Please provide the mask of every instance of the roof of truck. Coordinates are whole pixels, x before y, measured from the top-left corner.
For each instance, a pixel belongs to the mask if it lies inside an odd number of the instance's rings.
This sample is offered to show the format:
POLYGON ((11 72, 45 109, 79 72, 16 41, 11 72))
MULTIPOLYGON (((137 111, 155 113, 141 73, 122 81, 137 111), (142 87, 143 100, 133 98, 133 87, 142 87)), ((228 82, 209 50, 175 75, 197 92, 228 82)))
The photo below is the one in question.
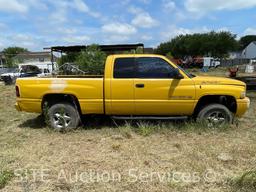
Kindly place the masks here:
POLYGON ((157 54, 114 54, 109 56, 118 57, 165 57, 165 56, 157 54))

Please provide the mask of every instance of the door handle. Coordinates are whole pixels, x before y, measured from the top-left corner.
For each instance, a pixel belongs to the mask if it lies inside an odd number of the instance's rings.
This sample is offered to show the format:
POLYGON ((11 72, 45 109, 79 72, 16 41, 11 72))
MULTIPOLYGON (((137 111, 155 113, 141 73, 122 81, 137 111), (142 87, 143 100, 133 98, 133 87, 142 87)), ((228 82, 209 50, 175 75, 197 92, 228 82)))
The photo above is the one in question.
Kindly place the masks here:
POLYGON ((136 88, 144 88, 144 84, 136 84, 136 88))

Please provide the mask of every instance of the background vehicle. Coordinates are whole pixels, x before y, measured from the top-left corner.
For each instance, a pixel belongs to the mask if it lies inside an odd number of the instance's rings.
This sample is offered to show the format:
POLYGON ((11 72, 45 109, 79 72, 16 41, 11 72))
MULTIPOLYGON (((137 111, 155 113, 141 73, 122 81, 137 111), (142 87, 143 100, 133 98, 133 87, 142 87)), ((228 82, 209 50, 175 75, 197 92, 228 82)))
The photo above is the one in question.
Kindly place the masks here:
POLYGON ((16 109, 20 111, 34 112, 39 113, 45 112, 52 127, 60 130, 78 127, 80 120, 80 115, 94 114, 109 115, 114 118, 125 119, 129 118, 142 119, 184 119, 188 117, 196 117, 198 121, 206 121, 208 126, 221 125, 225 123, 231 123, 234 116, 240 117, 245 113, 249 106, 250 102, 246 95, 246 88, 243 82, 227 78, 209 77, 198 77, 188 74, 183 70, 171 62, 165 57, 159 55, 145 54, 138 55, 130 54, 124 54, 122 55, 112 55, 107 57, 104 75, 86 76, 58 76, 50 78, 19 78, 16 82, 16 92, 17 98, 16 109))
POLYGON ((40 69, 38 66, 32 65, 21 65, 18 70, 17 68, 15 72, 7 73, 3 73, 1 76, 1 78, 5 83, 7 85, 15 83, 16 79, 18 78, 29 77, 33 77, 37 76, 39 77, 46 76, 50 75, 50 73, 49 69, 45 69, 45 68, 40 69))

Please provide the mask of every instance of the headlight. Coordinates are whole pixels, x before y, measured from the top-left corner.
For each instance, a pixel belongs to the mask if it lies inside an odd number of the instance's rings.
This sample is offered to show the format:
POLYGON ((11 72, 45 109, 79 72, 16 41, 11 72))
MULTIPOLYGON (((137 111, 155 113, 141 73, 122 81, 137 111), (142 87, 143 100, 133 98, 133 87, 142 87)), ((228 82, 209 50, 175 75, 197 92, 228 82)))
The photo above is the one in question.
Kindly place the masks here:
POLYGON ((240 99, 244 99, 246 96, 246 92, 244 91, 245 92, 241 92, 240 97, 240 99))

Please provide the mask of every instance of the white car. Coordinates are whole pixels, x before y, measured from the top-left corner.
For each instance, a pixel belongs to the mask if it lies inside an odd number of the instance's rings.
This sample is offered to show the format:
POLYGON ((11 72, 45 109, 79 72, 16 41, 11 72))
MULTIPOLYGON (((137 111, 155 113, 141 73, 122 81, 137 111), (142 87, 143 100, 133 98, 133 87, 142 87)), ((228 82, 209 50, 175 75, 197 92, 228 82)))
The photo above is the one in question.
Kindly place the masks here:
POLYGON ((50 73, 49 69, 41 69, 34 65, 22 65, 19 70, 18 68, 17 71, 12 73, 5 73, 1 75, 1 79, 5 82, 6 85, 9 85, 15 83, 16 79, 19 78, 28 77, 32 77, 39 76, 37 77, 49 76, 50 74, 50 73))

